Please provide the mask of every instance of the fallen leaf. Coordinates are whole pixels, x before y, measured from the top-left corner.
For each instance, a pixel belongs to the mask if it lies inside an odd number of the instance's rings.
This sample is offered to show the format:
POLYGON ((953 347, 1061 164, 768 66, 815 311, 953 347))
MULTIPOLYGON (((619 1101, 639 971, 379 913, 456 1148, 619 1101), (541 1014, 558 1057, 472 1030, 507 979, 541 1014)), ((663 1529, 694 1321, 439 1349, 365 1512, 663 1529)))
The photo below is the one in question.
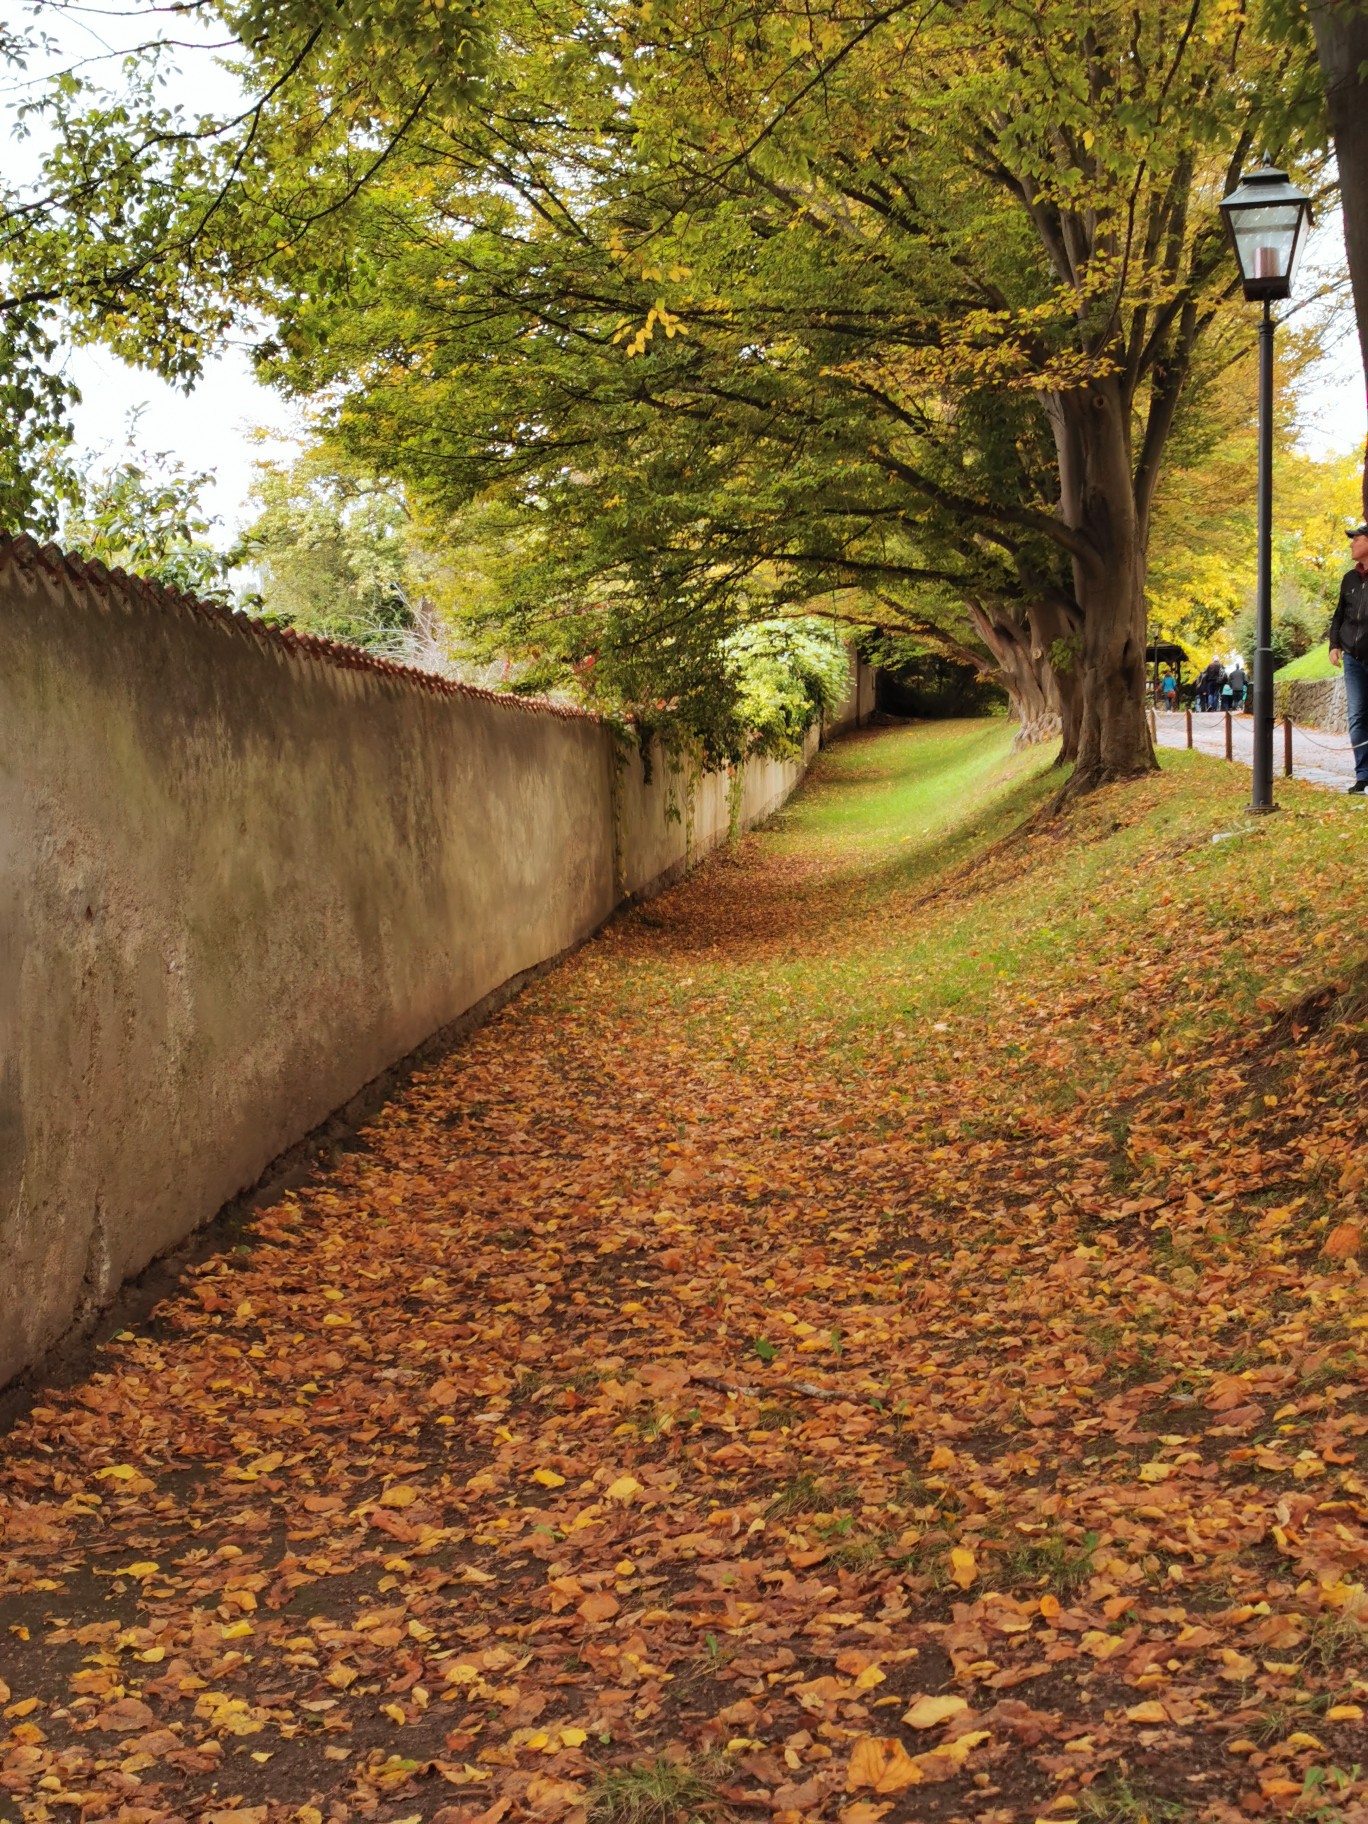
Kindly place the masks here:
POLYGON ((864 1736, 857 1739, 852 1749, 845 1785, 847 1792, 869 1787, 879 1794, 892 1794, 920 1783, 925 1776, 896 1738, 879 1738, 864 1736))
POLYGON ((962 1589, 968 1589, 977 1578, 977 1560, 973 1550, 962 1547, 954 1547, 950 1554, 952 1580, 962 1589))
POLYGON ((937 1696, 920 1696, 903 1715, 902 1721, 909 1726, 920 1731, 936 1727, 953 1717, 967 1712, 970 1706, 963 1697, 948 1694, 937 1696))

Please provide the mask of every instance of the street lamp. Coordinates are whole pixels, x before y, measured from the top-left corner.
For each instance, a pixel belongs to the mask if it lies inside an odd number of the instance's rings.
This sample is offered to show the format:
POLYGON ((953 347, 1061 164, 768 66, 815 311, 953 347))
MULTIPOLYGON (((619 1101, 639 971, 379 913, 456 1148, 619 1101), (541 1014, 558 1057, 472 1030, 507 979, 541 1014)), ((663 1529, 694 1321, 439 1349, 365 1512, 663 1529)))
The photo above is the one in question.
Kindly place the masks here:
POLYGON ((1275 324, 1270 311, 1271 302, 1288 299, 1311 221, 1310 200, 1290 183, 1285 172, 1267 166, 1248 174, 1220 204, 1240 270, 1245 298, 1263 304, 1259 354, 1258 567, 1256 610, 1256 645, 1253 670, 1253 785, 1251 811, 1273 811, 1273 709, 1271 619, 1273 341, 1275 324))

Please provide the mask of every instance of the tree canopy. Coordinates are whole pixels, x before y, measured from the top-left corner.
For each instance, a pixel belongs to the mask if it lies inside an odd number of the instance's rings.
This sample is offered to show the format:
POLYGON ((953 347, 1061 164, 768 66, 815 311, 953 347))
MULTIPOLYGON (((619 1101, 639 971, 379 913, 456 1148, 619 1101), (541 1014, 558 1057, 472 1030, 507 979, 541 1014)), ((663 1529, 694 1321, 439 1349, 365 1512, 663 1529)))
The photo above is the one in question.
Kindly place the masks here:
POLYGON ((332 434, 363 469, 396 478, 427 513, 502 512, 512 526, 502 598, 481 610, 509 645, 573 676, 601 666, 643 701, 681 701, 744 625, 814 610, 986 652, 1061 714, 1081 786, 1152 764, 1142 712, 1147 560, 1165 462, 1250 334, 1214 204, 1258 147, 1320 181, 1325 130, 1314 48, 1305 22, 1271 29, 1238 0, 1108 0, 1082 13, 1055 0, 1005 7, 982 0, 830 0, 815 9, 681 0, 605 6, 502 0, 493 14, 391 0, 363 24, 316 6, 213 9, 233 33, 247 105, 237 120, 192 122, 156 101, 153 57, 135 102, 94 109, 78 86, 47 100, 57 139, 48 197, 12 232, 4 257, 37 306, 63 296, 73 324, 175 375, 190 375, 230 313, 263 313, 262 370, 281 385, 323 399, 332 434))

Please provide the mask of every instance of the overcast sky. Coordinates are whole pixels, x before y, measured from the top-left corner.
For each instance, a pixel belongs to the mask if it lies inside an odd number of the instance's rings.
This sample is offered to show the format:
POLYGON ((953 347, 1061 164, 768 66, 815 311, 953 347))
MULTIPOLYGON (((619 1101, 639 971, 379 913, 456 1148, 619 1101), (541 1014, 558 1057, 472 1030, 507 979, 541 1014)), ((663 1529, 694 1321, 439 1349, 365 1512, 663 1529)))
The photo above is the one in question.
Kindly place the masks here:
MULTIPOLYGON (((265 456, 286 454, 303 427, 298 410, 254 381, 244 344, 226 347, 188 398, 151 375, 131 368, 100 348, 70 350, 66 367, 84 395, 75 417, 80 444, 91 450, 122 449, 128 412, 141 407, 137 444, 144 453, 170 452, 191 469, 212 471, 216 479, 205 502, 222 523, 218 537, 226 543, 250 514, 248 495, 256 463, 265 456)), ((40 5, 22 9, 58 39, 58 54, 48 69, 80 61, 116 80, 118 54, 170 26, 181 42, 194 30, 185 17, 170 19, 134 0, 123 11, 114 6, 40 5)), ((1306 395, 1305 448, 1317 455, 1346 452, 1368 434, 1364 381, 1351 321, 1306 395)), ((233 79, 219 67, 207 45, 181 53, 181 97, 191 108, 228 111, 240 100, 233 79)), ((1305 273, 1343 271, 1343 248, 1337 219, 1326 219, 1314 237, 1305 273)), ((6 147, 10 175, 21 177, 34 156, 31 146, 6 147)), ((0 108, 7 110, 30 89, 24 79, 1 81, 0 108)), ((44 72, 36 63, 27 74, 29 83, 44 72)))

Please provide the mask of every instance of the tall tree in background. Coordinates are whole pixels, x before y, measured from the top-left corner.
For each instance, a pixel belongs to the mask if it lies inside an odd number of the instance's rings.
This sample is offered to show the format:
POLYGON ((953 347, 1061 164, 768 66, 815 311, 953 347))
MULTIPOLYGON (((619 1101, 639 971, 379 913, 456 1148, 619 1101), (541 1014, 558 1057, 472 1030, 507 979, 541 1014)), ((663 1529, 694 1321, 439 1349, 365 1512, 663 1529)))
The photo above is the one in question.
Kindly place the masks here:
MULTIPOLYGON (((1338 168, 1346 253, 1353 292, 1359 346, 1364 375, 1368 381, 1368 7, 1360 0, 1310 0, 1310 9, 1338 168)), ((1368 447, 1366 443, 1362 479, 1362 509, 1368 519, 1368 447)))
POLYGON ((345 393, 338 424, 368 464, 453 507, 493 488, 542 527, 510 615, 553 625, 569 661, 613 652, 660 696, 679 692, 742 624, 809 601, 872 591, 911 618, 954 599, 1009 666, 1023 657, 1058 699, 1082 789, 1153 765, 1141 704, 1148 536, 1165 452, 1232 289, 1213 203, 1256 145, 1293 157, 1314 147, 1317 100, 1306 33, 1273 43, 1232 0, 1152 0, 1018 11, 977 0, 830 0, 797 16, 775 3, 738 13, 705 0, 601 8, 504 0, 492 11, 388 0, 368 9, 222 0, 249 103, 234 121, 195 120, 162 105, 152 53, 125 97, 98 104, 73 80, 48 100, 57 145, 44 194, 4 210, 0 260, 14 280, 0 310, 62 301, 73 329, 185 379, 234 313, 268 310, 282 325, 267 363, 284 383, 345 393))
POLYGON ((1165 451, 1214 337, 1247 335, 1214 205, 1257 144, 1291 155, 1314 145, 1318 101, 1311 45, 1267 42, 1224 0, 1005 10, 985 3, 834 6, 803 15, 682 0, 641 13, 536 18, 484 89, 485 112, 434 129, 363 209, 365 258, 337 285, 306 259, 284 281, 296 297, 274 368, 287 385, 340 389, 339 432, 373 464, 392 463, 419 492, 454 505, 492 486, 545 515, 549 564, 526 595, 589 648, 709 640, 782 600, 861 586, 904 600, 925 586, 979 605, 982 631, 1051 620, 1029 647, 1054 654, 1076 713, 1076 791, 1153 766, 1143 704, 1147 543, 1165 451))

